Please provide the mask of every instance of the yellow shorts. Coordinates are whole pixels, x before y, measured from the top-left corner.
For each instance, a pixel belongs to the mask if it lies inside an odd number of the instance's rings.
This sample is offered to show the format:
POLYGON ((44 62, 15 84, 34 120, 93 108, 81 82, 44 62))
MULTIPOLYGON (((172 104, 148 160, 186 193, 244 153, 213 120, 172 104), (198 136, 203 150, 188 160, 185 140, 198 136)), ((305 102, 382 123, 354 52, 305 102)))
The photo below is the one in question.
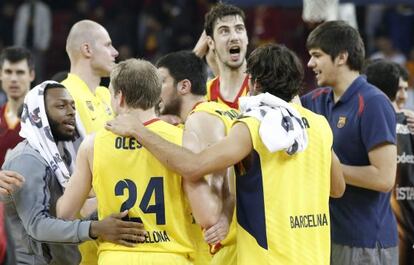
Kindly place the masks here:
POLYGON ((97 253, 98 249, 98 245, 96 241, 86 241, 78 246, 78 248, 81 254, 81 263, 78 265, 97 265, 98 263, 98 258, 97 253))
POLYGON ((193 265, 190 259, 183 255, 171 253, 140 252, 126 251, 103 251, 99 253, 98 265, 193 265))
POLYGON ((227 245, 222 247, 217 253, 215 253, 211 261, 210 265, 220 265, 224 264, 229 265, 237 265, 237 253, 236 248, 237 250, 236 244, 230 244, 232 245, 227 245))

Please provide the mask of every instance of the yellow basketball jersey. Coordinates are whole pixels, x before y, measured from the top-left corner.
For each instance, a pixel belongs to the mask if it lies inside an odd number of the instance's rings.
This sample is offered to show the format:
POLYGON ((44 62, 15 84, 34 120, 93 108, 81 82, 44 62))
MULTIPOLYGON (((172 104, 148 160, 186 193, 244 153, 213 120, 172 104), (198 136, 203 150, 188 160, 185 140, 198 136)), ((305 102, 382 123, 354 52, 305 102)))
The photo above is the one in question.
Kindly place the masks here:
POLYGON ((331 130, 325 118, 295 104, 291 104, 301 113, 308 135, 308 148, 303 152, 297 153, 291 156, 284 151, 270 153, 264 145, 259 134, 260 121, 250 116, 239 120, 248 126, 251 136, 253 147, 249 165, 245 164, 245 171, 236 177, 237 201, 237 238, 238 264, 305 265, 328 265, 330 261, 330 229, 329 204, 330 184, 331 150, 333 138, 331 130))
MULTIPOLYGON (((233 124, 237 118, 239 114, 237 110, 230 107, 224 104, 210 101, 208 102, 203 102, 196 105, 191 112, 190 115, 195 112, 205 112, 220 118, 225 126, 226 134, 228 134, 233 124)), ((219 250, 214 256, 211 264, 232 264, 231 261, 235 261, 235 257, 233 260, 230 256, 236 257, 235 249, 234 247, 234 251, 219 250)), ((221 243, 221 247, 225 248, 236 244, 236 224, 235 213, 234 215, 229 228, 229 232, 226 237, 221 243)), ((234 176, 231 180, 234 182, 234 176)), ((214 245, 211 249, 215 249, 214 245)))
POLYGON ((68 76, 62 83, 68 90, 75 102, 76 111, 80 118, 86 134, 89 134, 97 131, 104 126, 105 122, 113 118, 113 114, 110 102, 110 94, 108 89, 104 87, 97 87, 95 91, 95 95, 91 92, 85 82, 77 76, 73 74, 68 74, 68 76))
POLYGON ((230 107, 235 109, 239 109, 239 106, 238 101, 240 97, 245 96, 247 95, 249 90, 248 85, 248 76, 246 76, 242 85, 239 89, 239 91, 236 97, 233 101, 228 101, 222 98, 220 92, 220 81, 219 76, 218 76, 213 79, 209 80, 207 83, 207 92, 206 99, 209 101, 213 101, 222 103, 230 107))
POLYGON ((209 102, 202 102, 195 105, 189 115, 196 112, 205 112, 218 117, 219 118, 220 118, 225 126, 226 131, 226 135, 227 135, 231 128, 234 122, 237 118, 239 114, 239 111, 226 105, 225 104, 212 101, 207 101, 209 102))
MULTIPOLYGON (((122 137, 105 130, 100 130, 96 135, 94 146, 93 177, 93 185, 98 201, 98 216, 100 220, 113 213, 129 209, 128 219, 135 221, 141 221, 148 233, 145 242, 137 245, 132 248, 125 247, 108 242, 100 242, 98 252, 105 251, 130 251, 175 253, 187 256, 194 251, 193 245, 188 228, 191 224, 191 215, 188 211, 189 207, 182 188, 182 180, 180 176, 164 167, 152 154, 133 138, 122 137)), ((146 123, 147 128, 169 141, 179 145, 182 143, 182 130, 158 119, 154 119, 146 123)))

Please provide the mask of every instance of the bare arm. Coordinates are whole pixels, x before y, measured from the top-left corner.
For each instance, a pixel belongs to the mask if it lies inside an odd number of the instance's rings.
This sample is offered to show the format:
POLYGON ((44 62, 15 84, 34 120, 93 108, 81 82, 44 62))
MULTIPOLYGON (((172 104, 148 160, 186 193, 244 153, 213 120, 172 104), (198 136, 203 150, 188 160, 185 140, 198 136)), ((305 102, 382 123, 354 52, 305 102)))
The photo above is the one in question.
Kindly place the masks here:
POLYGON ((345 190, 346 185, 341 165, 339 160, 334 151, 332 149, 331 175, 331 179, 330 196, 334 198, 338 198, 342 196, 345 190))
POLYGON ((203 58, 207 53, 209 48, 208 45, 207 40, 207 36, 205 31, 203 31, 194 48, 193 49, 193 53, 197 56, 201 58, 203 58))
POLYGON ((238 162, 250 153, 253 147, 248 127, 242 123, 237 123, 231 130, 229 135, 219 142, 197 154, 195 154, 187 149, 176 145, 167 141, 145 128, 133 112, 126 114, 120 115, 114 120, 107 122, 105 128, 117 134, 125 136, 131 136, 135 138, 149 150, 160 161, 165 165, 185 178, 192 181, 197 180, 201 178, 208 173, 224 169, 238 162))
MULTIPOLYGON (((192 181, 184 179, 183 185, 191 206, 193 214, 196 220, 202 227, 207 228, 215 224, 218 220, 221 212, 222 204, 222 193, 224 180, 226 176, 226 170, 221 170, 198 180, 192 181)), ((196 153, 198 153, 202 150, 224 138, 225 134, 225 129, 224 125, 220 119, 207 113, 199 112, 191 115, 186 121, 183 139, 183 146, 196 153)))
POLYGON ((396 175, 396 167, 397 153, 396 146, 392 144, 386 144, 375 147, 368 154, 371 165, 367 166, 351 166, 342 164, 342 168, 344 173, 346 183, 351 185, 381 192, 389 192, 392 188, 394 184, 396 175))
POLYGON ((199 39, 196 44, 196 45, 193 49, 193 51, 197 56, 201 58, 205 57, 207 63, 215 76, 219 75, 219 70, 215 56, 215 55, 214 51, 209 48, 208 43, 208 39, 209 37, 207 36, 205 31, 203 31, 199 39))
POLYGON ((75 169, 73 173, 63 195, 59 199, 56 206, 56 213, 58 218, 67 219, 71 220, 76 219, 76 215, 81 209, 87 198, 92 186, 92 169, 93 153, 94 135, 86 137, 79 148, 77 156, 75 169))

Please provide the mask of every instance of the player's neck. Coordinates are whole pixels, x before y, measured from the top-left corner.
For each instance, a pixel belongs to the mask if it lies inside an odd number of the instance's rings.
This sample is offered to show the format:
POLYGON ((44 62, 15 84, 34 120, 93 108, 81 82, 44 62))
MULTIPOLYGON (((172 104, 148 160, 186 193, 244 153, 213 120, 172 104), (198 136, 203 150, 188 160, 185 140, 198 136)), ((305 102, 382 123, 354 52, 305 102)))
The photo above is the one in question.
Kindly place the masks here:
POLYGON ((246 63, 244 62, 242 66, 236 69, 232 69, 227 67, 222 70, 220 70, 220 93, 225 99, 229 99, 230 100, 236 96, 244 82, 246 75, 245 70, 246 72, 246 63))
POLYGON ((137 108, 133 108, 125 107, 118 113, 118 115, 130 112, 134 112, 134 114, 135 116, 136 114, 140 121, 145 122, 157 118, 154 108, 152 108, 145 110, 137 108))
POLYGON ((180 112, 180 117, 182 121, 185 121, 187 118, 189 114, 197 104, 201 102, 205 102, 206 100, 204 96, 194 95, 191 94, 184 98, 183 99, 180 112))
POLYGON ((72 66, 71 67, 70 73, 76 75, 82 79, 86 84, 91 92, 94 94, 96 89, 99 85, 101 80, 101 76, 96 75, 90 67, 85 67, 82 65, 78 63, 76 66, 76 64, 72 66))
POLYGON ((360 74, 358 71, 354 71, 347 69, 343 69, 343 71, 338 72, 338 76, 337 76, 335 85, 333 87, 334 97, 334 101, 337 102, 340 98, 346 91, 360 74))
POLYGON ((402 112, 402 110, 398 105, 395 100, 393 102, 392 100, 392 105, 396 113, 402 112))
POLYGON ((6 111, 7 109, 7 113, 6 114, 8 118, 17 118, 18 116, 18 112, 24 101, 24 97, 23 97, 16 99, 15 99, 8 97, 7 106, 6 111))

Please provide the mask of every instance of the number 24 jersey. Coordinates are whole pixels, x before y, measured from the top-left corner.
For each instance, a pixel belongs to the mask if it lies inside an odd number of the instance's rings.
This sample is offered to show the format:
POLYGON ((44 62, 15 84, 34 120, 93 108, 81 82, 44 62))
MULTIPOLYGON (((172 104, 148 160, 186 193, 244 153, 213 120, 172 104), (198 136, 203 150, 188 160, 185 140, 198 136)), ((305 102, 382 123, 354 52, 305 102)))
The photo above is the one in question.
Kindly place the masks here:
MULTIPOLYGON (((98 201, 98 215, 100 220, 114 213, 129 209, 128 219, 142 222, 148 234, 144 243, 137 244, 132 248, 125 247, 107 242, 100 242, 98 251, 109 250, 176 253, 185 255, 194 252, 189 230, 192 221, 187 200, 182 188, 182 178, 162 165, 155 157, 134 138, 122 137, 105 130, 101 130, 96 134, 94 146, 93 177, 93 185, 98 201)), ((178 145, 182 145, 182 130, 174 126, 157 119, 145 123, 147 128, 165 139, 178 145)))

